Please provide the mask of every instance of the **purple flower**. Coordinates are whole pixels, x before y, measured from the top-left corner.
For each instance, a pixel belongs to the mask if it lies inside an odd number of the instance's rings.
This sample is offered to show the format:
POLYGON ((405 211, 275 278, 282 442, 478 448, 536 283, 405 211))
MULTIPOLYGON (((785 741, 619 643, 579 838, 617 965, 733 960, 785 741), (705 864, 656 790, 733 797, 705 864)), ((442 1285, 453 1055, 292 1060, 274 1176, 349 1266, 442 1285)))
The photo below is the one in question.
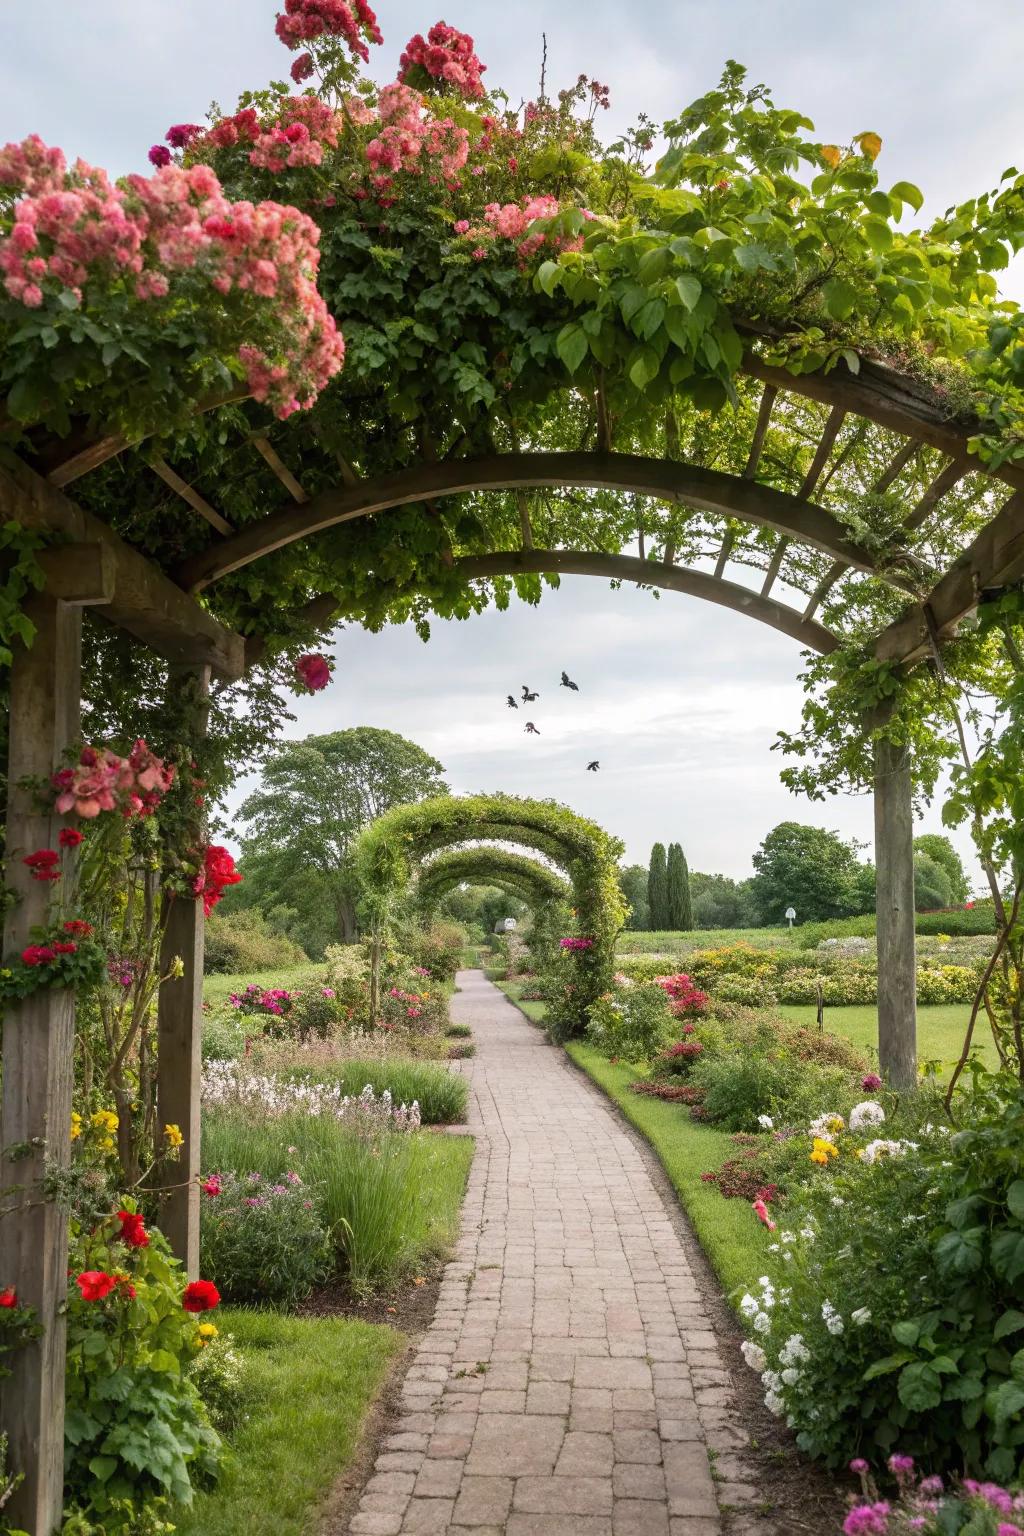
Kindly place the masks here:
POLYGON ((854 1507, 844 1522, 843 1529, 845 1536, 885 1536, 888 1531, 888 1518, 891 1506, 883 1501, 870 1504, 865 1504, 854 1507))
POLYGON ((933 1475, 923 1479, 919 1486, 919 1493, 927 1497, 934 1497, 940 1495, 944 1490, 944 1485, 942 1477, 937 1475, 933 1475))
POLYGON ((148 150, 148 158, 151 164, 157 168, 161 168, 171 163, 171 155, 169 150, 165 145, 155 144, 148 150))
POLYGON ((894 1454, 889 1459, 888 1465, 891 1472, 898 1478, 911 1474, 914 1468, 914 1458, 906 1455, 894 1454))
POLYGON ((849 1462, 849 1470, 856 1474, 865 1474, 868 1470, 868 1462, 862 1458, 855 1458, 849 1462))
POLYGON ((963 1485, 965 1491, 972 1496, 981 1498, 993 1508, 1003 1513, 1011 1513, 1013 1509, 1013 1500, 1010 1494, 999 1485, 991 1482, 979 1483, 970 1479, 965 1479, 963 1485))
POLYGON ((883 1083, 882 1079, 877 1073, 869 1072, 863 1076, 861 1085, 864 1090, 871 1091, 875 1091, 883 1087, 883 1083))

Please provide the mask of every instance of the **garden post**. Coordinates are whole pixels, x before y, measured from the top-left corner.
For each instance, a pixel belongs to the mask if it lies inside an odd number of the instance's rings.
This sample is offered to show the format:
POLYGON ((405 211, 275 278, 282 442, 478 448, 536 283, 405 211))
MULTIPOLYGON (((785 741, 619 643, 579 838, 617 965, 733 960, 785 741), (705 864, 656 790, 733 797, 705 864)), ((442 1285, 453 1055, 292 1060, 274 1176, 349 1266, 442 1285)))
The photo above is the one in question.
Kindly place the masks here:
POLYGON ((895 745, 884 738, 874 741, 874 801, 878 991, 878 1046, 881 1072, 895 1090, 912 1091, 917 1082, 916 1013, 916 977, 912 784, 909 747, 895 745))
MULTIPOLYGON (((176 958, 182 962, 182 975, 163 980, 159 986, 157 1088, 158 1137, 166 1125, 177 1125, 183 1137, 178 1161, 164 1161, 161 1182, 171 1186, 161 1206, 160 1225, 175 1255, 184 1263, 189 1279, 197 1278, 199 1265, 199 1214, 201 1049, 205 919, 202 900, 169 892, 166 896, 159 973, 166 978, 176 958)), ((211 669, 204 667, 183 672, 172 668, 168 687, 178 692, 183 686, 191 691, 189 737, 196 742, 206 733, 211 669)), ((196 840, 202 842, 202 817, 196 816, 196 840)))
MULTIPOLYGON (((62 1309, 67 1289, 68 1236, 66 1211, 42 1194, 42 1183, 47 1166, 66 1167, 70 1158, 75 1002, 74 991, 45 988, 6 1007, 3 1028, 3 1091, 0 1130, 0 1287, 13 1286, 21 1303, 33 1308, 44 1331, 40 1338, 6 1357, 11 1374, 0 1386, 0 1432, 7 1433, 9 1467, 24 1478, 3 1513, 34 1536, 52 1536, 62 1517, 66 1329, 62 1309)), ((54 886, 32 878, 22 858, 38 848, 57 848, 60 819, 23 780, 47 781, 80 731, 81 603, 108 600, 108 573, 93 547, 66 546, 58 552, 67 583, 58 581, 23 604, 36 632, 30 649, 18 648, 11 666, 6 837, 7 885, 16 900, 4 917, 4 954, 17 954, 32 940, 32 927, 48 925, 54 886)), ((73 851, 66 848, 61 859, 66 873, 73 867, 73 851)))

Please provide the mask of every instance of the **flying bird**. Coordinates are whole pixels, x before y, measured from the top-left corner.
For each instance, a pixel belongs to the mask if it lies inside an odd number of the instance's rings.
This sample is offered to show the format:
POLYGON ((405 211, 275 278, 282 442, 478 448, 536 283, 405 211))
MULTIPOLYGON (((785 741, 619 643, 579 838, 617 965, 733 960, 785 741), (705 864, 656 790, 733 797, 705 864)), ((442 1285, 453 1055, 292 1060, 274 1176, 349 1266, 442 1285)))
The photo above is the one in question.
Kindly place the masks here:
POLYGON ((539 730, 532 721, 527 721, 525 727, 525 733, 532 734, 540 734, 539 730))
POLYGON ((561 673, 561 681, 560 685, 573 691, 579 691, 577 684, 569 678, 567 672, 563 670, 561 673))
POLYGON ((530 691, 527 685, 522 685, 522 698, 523 702, 531 702, 539 698, 539 693, 534 691, 530 691))
POLYGON ((587 771, 595 772, 599 770, 600 766, 599 760, 592 760, 587 765, 587 771))
POLYGON ((507 707, 514 709, 518 709, 518 704, 513 695, 509 694, 507 697, 507 707))

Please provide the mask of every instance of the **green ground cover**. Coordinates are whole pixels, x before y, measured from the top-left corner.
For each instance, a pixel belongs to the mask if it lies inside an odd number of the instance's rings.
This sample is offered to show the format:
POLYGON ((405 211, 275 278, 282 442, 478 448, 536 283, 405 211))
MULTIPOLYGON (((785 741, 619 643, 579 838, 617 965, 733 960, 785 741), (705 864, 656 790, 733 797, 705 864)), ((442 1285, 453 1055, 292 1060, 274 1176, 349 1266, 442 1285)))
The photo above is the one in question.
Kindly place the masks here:
POLYGON ((712 949, 743 943, 764 949, 788 948, 794 943, 789 928, 763 928, 677 931, 622 931, 616 942, 616 953, 622 955, 659 954, 688 955, 697 950, 712 949))
POLYGON ((176 1536, 247 1536, 272 1531, 275 1536, 306 1536, 316 1528, 316 1509, 352 1457, 366 1411, 378 1392, 391 1362, 403 1347, 403 1335, 393 1329, 340 1318, 310 1319, 228 1308, 217 1316, 222 1332, 231 1334, 244 1361, 245 1408, 242 1422, 229 1434, 230 1457, 214 1490, 198 1495, 191 1509, 175 1514, 176 1536))

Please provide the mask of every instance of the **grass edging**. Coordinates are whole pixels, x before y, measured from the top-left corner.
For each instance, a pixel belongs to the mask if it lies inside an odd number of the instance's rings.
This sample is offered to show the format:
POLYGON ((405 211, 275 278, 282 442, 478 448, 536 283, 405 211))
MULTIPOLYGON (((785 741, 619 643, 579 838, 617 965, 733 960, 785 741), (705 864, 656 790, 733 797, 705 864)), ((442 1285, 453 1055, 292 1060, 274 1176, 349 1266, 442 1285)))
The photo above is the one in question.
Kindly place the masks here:
POLYGON ((217 1321, 223 1332, 231 1335, 245 1363, 246 1417, 228 1436, 228 1453, 219 1482, 211 1491, 198 1494, 190 1509, 175 1511, 176 1536, 249 1536, 256 1531, 273 1530, 275 1536, 305 1536, 318 1525, 315 1512, 354 1456, 365 1416, 382 1386, 393 1360, 405 1347, 404 1335, 393 1328, 340 1318, 308 1319, 271 1312, 224 1308, 217 1321))
MULTIPOLYGON (((614 1102, 629 1122, 651 1145, 670 1181, 702 1247, 727 1294, 741 1286, 746 1288, 761 1271, 761 1260, 768 1243, 767 1233, 757 1222, 745 1200, 724 1199, 714 1186, 701 1181, 700 1174, 716 1170, 736 1150, 729 1133, 695 1123, 683 1106, 632 1094, 630 1086, 644 1074, 626 1063, 612 1063, 584 1041, 570 1041, 564 1047, 571 1060, 614 1102)), ((496 983, 504 994, 532 1023, 542 1023, 546 1006, 540 1002, 520 1002, 515 983, 496 983)))

